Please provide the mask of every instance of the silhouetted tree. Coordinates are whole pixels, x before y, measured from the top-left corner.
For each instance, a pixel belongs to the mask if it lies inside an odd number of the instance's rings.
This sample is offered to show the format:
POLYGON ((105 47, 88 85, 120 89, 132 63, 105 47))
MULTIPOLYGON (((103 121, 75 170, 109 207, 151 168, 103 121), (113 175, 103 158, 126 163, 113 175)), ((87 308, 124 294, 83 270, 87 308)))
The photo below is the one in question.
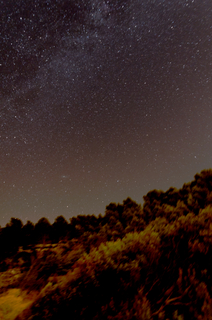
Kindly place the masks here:
POLYGON ((22 245, 25 246, 29 245, 34 243, 35 239, 35 236, 34 231, 35 227, 33 223, 32 222, 28 220, 26 224, 22 227, 22 238, 23 240, 22 245))
POLYGON ((6 224, 6 228, 7 227, 13 228, 11 230, 15 231, 16 230, 21 230, 21 229, 23 226, 23 224, 21 220, 16 218, 11 218, 10 221, 10 223, 6 224))
POLYGON ((57 242, 61 239, 65 239, 66 235, 67 237, 68 227, 68 223, 62 215, 56 218, 55 221, 52 226, 53 228, 53 237, 55 242, 57 242))
POLYGON ((43 217, 35 224, 35 238, 37 243, 42 243, 51 242, 52 231, 52 227, 48 219, 43 217))
POLYGON ((0 238, 1 244, 2 244, 0 252, 0 254, 2 258, 8 256, 9 256, 17 252, 19 246, 21 245, 22 241, 22 234, 21 230, 23 225, 22 221, 20 219, 12 218, 11 217, 10 223, 7 223, 6 227, 1 229, 0 238))

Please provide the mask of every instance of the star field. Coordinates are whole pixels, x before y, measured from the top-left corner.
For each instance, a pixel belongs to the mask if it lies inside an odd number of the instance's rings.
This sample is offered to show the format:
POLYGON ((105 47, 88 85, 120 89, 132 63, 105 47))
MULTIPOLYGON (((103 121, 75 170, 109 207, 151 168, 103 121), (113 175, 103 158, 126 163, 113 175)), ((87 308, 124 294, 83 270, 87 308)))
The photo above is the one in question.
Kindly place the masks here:
POLYGON ((2 0, 0 4, 1 20, 1 49, 0 58, 1 76, 0 121, 0 223, 3 227, 13 217, 36 222, 45 215, 52 223, 57 216, 62 215, 67 219, 78 214, 95 214, 104 213, 105 206, 112 202, 120 202, 128 197, 142 204, 142 196, 152 189, 166 190, 170 187, 181 187, 184 183, 192 180, 195 173, 211 167, 212 157, 212 4, 210 0, 143 1, 139 0, 81 1, 54 0, 12 1, 2 0))

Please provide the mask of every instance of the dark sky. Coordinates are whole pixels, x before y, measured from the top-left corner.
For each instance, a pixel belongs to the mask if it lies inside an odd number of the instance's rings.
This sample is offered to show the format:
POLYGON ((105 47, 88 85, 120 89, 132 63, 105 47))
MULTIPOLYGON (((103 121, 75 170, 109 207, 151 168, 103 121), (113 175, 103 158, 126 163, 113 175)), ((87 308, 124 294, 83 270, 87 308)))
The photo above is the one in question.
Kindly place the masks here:
POLYGON ((28 219, 35 223, 44 215, 52 223, 57 216, 62 215, 67 219, 78 214, 104 214, 105 206, 112 202, 121 202, 129 196, 139 203, 147 192, 153 189, 167 190, 171 186, 179 188, 186 182, 191 181, 196 173, 212 167, 212 0, 206 0, 68 0, 0 0, 1 22, 1 49, 0 58, 1 76, 0 123, 0 225, 4 226, 13 217, 20 218, 25 224, 28 219))

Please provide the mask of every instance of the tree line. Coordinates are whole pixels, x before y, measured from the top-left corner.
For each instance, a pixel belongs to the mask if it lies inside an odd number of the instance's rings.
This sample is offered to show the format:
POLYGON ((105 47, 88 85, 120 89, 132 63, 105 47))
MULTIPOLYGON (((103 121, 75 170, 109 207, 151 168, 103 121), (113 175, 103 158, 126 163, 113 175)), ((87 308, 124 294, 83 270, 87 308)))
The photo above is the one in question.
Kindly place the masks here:
POLYGON ((143 208, 128 197, 122 204, 111 203, 106 208, 105 215, 97 217, 80 216, 71 219, 69 226, 73 226, 72 233, 73 238, 55 251, 42 252, 25 274, 21 282, 25 289, 32 290, 37 289, 40 293, 32 305, 15 319, 17 320, 38 319, 48 320, 65 319, 84 319, 137 320, 141 319, 150 320, 183 320, 187 319, 206 320, 212 319, 212 175, 212 170, 205 170, 196 175, 192 182, 184 184, 181 189, 171 188, 165 192, 158 190, 150 191, 144 198, 143 208))
POLYGON ((66 242, 75 238, 89 238, 89 235, 93 235, 93 243, 96 234, 96 242, 98 237, 103 238, 105 241, 121 237, 126 233, 124 231, 127 226, 128 230, 136 228, 140 230, 145 225, 141 217, 142 213, 141 206, 129 198, 127 198, 122 205, 112 203, 106 207, 105 216, 99 215, 98 217, 94 215, 80 215, 70 218, 69 224, 66 219, 61 215, 56 218, 52 225, 47 218, 43 217, 35 224, 28 220, 25 226, 20 219, 12 217, 4 228, 0 228, 0 243, 3 244, 0 248, 0 256, 1 260, 7 256, 10 256, 15 254, 21 245, 24 249, 31 245, 57 243, 60 241, 66 242))
POLYGON ((149 223, 159 217, 165 217, 168 222, 174 221, 177 217, 193 212, 196 216, 203 209, 212 203, 212 170, 203 170, 200 174, 196 174, 193 181, 189 183, 185 183, 181 189, 171 188, 165 192, 160 190, 154 190, 149 192, 143 197, 144 201, 143 207, 130 198, 125 199, 122 204, 111 203, 106 207, 105 214, 97 216, 93 215, 80 215, 70 218, 69 224, 66 219, 60 214, 51 225, 47 218, 43 217, 35 224, 28 220, 25 226, 19 218, 11 218, 10 222, 4 228, 0 228, 0 243, 3 244, 0 248, 0 258, 14 254, 20 246, 25 247, 31 245, 43 243, 57 243, 62 240, 68 241, 74 238, 89 239, 90 235, 95 246, 97 242, 115 240, 119 238, 123 238, 126 233, 144 230, 149 223))

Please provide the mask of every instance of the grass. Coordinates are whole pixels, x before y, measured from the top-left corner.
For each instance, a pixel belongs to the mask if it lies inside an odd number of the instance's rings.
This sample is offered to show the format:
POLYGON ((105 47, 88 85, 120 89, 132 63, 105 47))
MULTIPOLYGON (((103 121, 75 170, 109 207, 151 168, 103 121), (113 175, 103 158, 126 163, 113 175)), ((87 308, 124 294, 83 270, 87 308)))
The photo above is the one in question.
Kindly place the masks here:
POLYGON ((0 320, 14 320, 18 314, 19 314, 31 304, 35 299, 37 295, 35 292, 30 294, 31 295, 26 295, 26 293, 22 291, 18 288, 14 288, 8 290, 2 294, 0 296, 0 320))

